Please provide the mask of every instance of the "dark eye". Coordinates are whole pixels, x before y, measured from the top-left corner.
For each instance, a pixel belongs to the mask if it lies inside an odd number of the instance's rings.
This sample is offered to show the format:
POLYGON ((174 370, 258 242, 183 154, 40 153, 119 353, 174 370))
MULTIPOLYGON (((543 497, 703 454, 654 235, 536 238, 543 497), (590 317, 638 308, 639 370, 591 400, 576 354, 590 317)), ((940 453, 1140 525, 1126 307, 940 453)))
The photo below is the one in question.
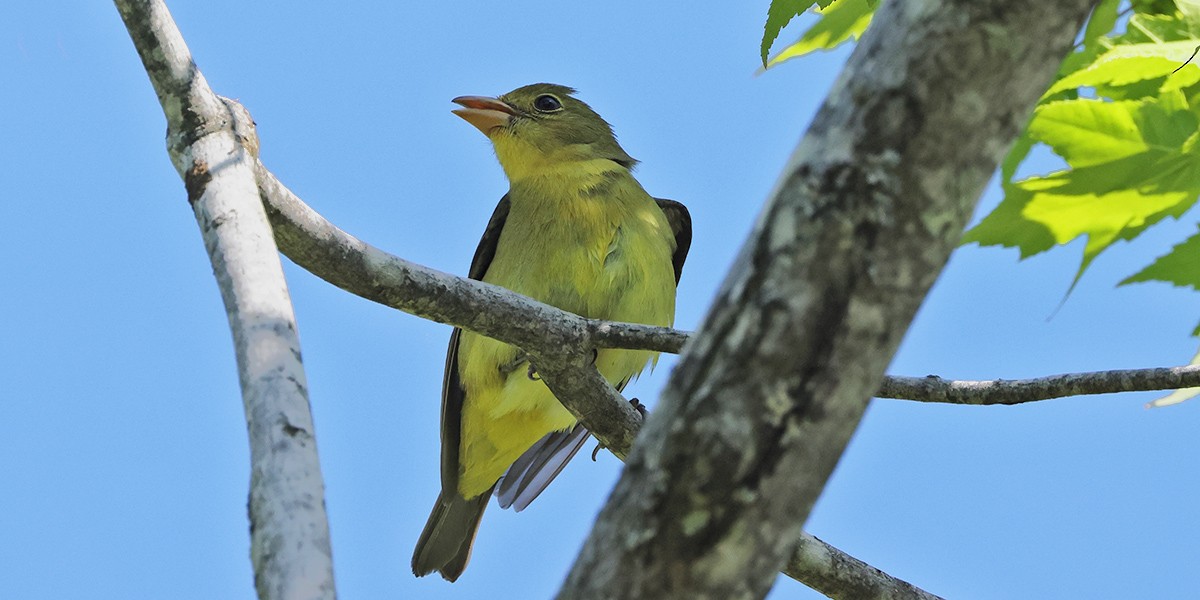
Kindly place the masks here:
POLYGON ((554 95, 545 94, 537 97, 534 101, 533 105, 535 109, 541 112, 554 112, 562 109, 562 104, 554 95))

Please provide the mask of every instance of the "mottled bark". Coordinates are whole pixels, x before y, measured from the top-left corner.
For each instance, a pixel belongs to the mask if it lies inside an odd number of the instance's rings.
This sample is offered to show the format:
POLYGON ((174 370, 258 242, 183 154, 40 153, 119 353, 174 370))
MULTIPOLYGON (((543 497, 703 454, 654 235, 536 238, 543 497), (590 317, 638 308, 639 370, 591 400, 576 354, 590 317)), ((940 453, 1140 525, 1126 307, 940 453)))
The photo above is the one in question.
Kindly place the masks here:
POLYGON ((941 598, 887 574, 858 559, 844 553, 812 535, 803 533, 795 551, 782 572, 833 599, 856 600, 941 600, 941 598))
POLYGON ((1054 74, 1092 4, 1086 0, 913 0, 884 3, 789 164, 697 335, 685 349, 662 400, 629 457, 626 468, 561 591, 559 598, 656 598, 719 599, 762 598, 800 539, 802 526, 848 442, 916 310, 952 251, 983 187, 1054 74))
POLYGON ((250 117, 241 107, 215 96, 196 67, 163 2, 119 0, 115 1, 155 89, 168 121, 168 151, 183 180, 217 278, 233 335, 251 449, 251 481, 248 507, 255 581, 259 598, 277 600, 335 599, 330 540, 323 496, 323 486, 294 316, 273 235, 259 197, 253 169, 257 142, 250 117))

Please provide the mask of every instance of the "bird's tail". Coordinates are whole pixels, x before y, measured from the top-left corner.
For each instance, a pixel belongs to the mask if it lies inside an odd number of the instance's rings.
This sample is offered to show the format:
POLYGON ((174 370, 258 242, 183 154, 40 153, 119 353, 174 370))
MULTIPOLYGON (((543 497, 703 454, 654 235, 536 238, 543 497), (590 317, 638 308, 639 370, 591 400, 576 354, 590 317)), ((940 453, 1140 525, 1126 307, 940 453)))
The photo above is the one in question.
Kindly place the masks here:
POLYGON ((462 573, 470 557, 471 549, 483 513, 492 494, 492 488, 472 499, 465 499, 453 492, 448 494, 444 491, 440 494, 416 546, 412 561, 412 569, 415 575, 422 576, 438 571, 446 581, 454 582, 462 573))

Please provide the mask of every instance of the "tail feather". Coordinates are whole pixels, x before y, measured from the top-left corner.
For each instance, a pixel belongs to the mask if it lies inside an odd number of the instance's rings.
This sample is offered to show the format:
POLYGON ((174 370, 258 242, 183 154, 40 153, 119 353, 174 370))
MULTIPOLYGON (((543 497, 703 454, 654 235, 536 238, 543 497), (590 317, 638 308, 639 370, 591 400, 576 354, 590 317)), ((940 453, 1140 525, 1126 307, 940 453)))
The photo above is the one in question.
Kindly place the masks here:
POLYGON ((417 544, 412 561, 412 569, 415 575, 422 576, 438 571, 445 580, 453 582, 462 574, 470 557, 471 550, 483 513, 492 494, 490 490, 474 498, 465 499, 454 493, 447 495, 445 491, 440 494, 417 544))

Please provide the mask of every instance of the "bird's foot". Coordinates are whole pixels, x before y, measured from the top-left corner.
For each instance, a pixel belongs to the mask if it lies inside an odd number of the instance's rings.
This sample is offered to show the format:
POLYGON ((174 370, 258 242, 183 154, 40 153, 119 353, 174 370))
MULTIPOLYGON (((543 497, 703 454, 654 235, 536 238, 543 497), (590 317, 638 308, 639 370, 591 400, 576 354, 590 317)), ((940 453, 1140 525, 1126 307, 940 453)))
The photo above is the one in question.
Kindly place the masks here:
MULTIPOLYGON (((633 398, 628 401, 632 406, 641 416, 644 421, 648 413, 646 407, 642 404, 638 398, 633 398)), ((597 445, 594 449, 591 455, 592 462, 596 462, 599 451, 606 447, 601 443, 597 443, 597 445)))
MULTIPOLYGON (((519 353, 512 361, 500 365, 498 369, 501 375, 506 378, 522 366, 529 363, 529 356, 524 353, 519 353)), ((532 369, 532 365, 530 365, 529 369, 532 369)))

